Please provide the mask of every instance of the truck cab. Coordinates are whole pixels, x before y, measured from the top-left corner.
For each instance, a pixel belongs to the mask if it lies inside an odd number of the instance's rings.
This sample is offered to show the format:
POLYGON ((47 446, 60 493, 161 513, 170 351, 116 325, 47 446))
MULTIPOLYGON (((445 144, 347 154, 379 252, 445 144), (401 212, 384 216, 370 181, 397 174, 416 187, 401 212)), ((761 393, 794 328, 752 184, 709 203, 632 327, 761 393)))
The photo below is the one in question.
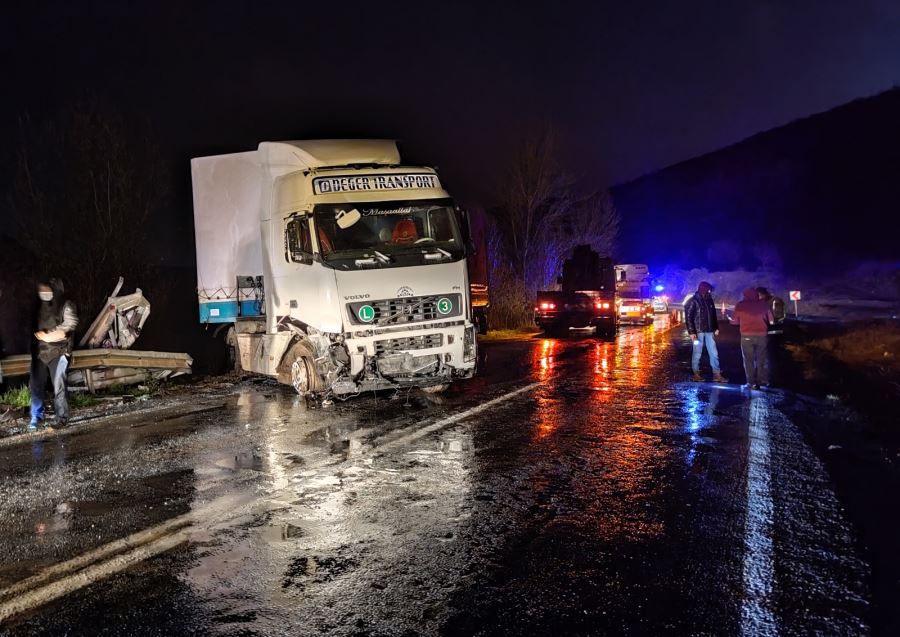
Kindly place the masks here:
POLYGON ((263 142, 255 152, 192 159, 200 321, 227 324, 242 369, 271 376, 294 387, 299 394, 345 396, 369 390, 415 386, 438 392, 455 379, 471 377, 475 372, 476 344, 465 259, 470 251, 467 217, 445 190, 433 168, 402 165, 395 142, 379 140, 315 140, 292 142, 263 142))

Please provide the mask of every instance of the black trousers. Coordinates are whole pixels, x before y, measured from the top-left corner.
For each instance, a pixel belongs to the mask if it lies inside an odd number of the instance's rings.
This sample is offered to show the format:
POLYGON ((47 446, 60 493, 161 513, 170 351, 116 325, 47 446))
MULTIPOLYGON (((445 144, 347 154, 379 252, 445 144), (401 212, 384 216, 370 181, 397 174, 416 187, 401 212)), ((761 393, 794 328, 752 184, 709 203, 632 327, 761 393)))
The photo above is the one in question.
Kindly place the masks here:
POLYGON ((760 336, 741 336, 741 347, 746 378, 749 385, 769 384, 768 364, 767 337, 765 334, 760 336))

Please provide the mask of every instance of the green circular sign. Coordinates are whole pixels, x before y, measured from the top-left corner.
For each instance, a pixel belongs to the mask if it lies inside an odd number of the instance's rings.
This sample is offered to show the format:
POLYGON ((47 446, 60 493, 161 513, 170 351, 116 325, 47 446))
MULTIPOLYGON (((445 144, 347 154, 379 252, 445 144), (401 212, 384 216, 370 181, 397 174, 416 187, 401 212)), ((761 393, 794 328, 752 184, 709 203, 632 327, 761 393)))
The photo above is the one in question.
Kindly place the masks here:
POLYGON ((445 297, 442 298, 437 301, 437 309, 440 314, 445 315, 450 314, 453 309, 453 304, 451 300, 445 297))
POLYGON ((369 322, 373 321, 375 317, 375 313, 374 308, 370 305, 364 305, 359 308, 358 312, 358 316, 362 322, 369 322))

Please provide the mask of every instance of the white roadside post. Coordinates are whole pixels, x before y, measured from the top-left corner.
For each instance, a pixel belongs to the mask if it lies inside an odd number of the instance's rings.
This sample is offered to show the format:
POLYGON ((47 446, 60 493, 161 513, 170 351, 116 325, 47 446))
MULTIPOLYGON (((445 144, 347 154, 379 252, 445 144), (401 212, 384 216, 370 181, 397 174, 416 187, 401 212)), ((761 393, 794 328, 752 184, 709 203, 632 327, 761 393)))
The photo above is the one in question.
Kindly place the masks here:
POLYGON ((795 318, 797 318, 799 314, 798 313, 798 301, 801 300, 801 291, 797 290, 789 291, 789 299, 794 302, 795 310, 795 318))

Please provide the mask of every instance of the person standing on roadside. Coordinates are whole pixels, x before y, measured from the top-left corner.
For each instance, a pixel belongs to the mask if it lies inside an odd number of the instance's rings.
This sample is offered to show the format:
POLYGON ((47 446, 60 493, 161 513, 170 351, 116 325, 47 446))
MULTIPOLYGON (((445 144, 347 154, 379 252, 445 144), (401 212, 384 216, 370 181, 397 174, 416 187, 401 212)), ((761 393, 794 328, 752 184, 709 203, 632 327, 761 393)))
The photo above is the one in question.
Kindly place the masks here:
POLYGON ((759 300, 764 301, 772 312, 774 317, 774 324, 777 325, 783 322, 786 316, 785 303, 783 299, 772 294, 764 287, 757 287, 756 292, 759 300))
POLYGON ((746 379, 746 388, 758 389, 762 386, 769 387, 767 339, 769 327, 775 322, 775 317, 766 300, 761 300, 756 289, 748 288, 743 291, 743 299, 735 307, 731 322, 740 327, 741 348, 746 379))
POLYGON ((770 382, 775 384, 779 382, 779 362, 782 352, 784 329, 784 323, 786 316, 785 303, 783 299, 770 293, 765 287, 757 287, 756 291, 760 300, 765 302, 774 315, 774 322, 769 325, 767 343, 767 354, 769 378, 770 382))
POLYGON ((56 427, 64 427, 68 421, 67 384, 67 373, 72 350, 75 330, 78 324, 78 319, 74 303, 66 299, 63 283, 58 279, 51 279, 38 285, 38 298, 33 327, 32 355, 30 383, 31 401, 31 416, 28 431, 36 431, 44 417, 45 390, 48 379, 52 381, 56 427))
POLYGON ((684 307, 686 328, 688 333, 692 340, 692 368, 694 381, 703 381, 704 379, 699 370, 700 361, 704 348, 707 350, 715 382, 727 382, 721 373, 715 337, 719 335, 718 322, 715 305, 712 295, 713 285, 703 280, 698 286, 696 293, 689 298, 684 307))

